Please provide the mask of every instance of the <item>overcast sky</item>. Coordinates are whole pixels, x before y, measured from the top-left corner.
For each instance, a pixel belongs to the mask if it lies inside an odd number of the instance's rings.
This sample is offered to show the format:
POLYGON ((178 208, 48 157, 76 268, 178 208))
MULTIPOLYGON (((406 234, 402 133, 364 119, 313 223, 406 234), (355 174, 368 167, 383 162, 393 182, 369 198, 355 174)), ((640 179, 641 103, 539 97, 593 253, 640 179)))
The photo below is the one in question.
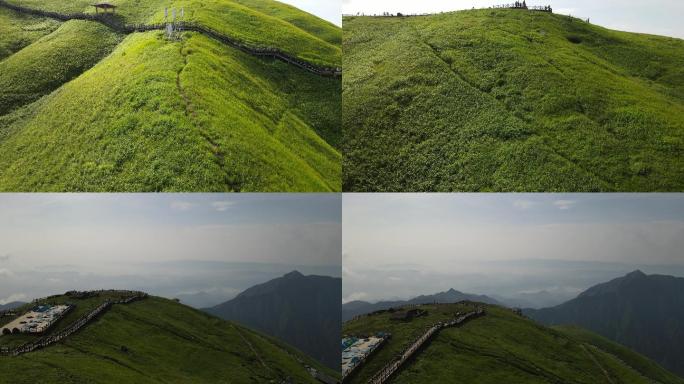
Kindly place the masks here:
POLYGON ((570 195, 462 194, 345 194, 343 200, 343 301, 405 298, 447 290, 451 288, 471 293, 508 296, 545 290, 574 295, 594 284, 618 277, 638 268, 647 273, 667 273, 684 277, 684 195, 629 195, 607 194, 570 195))
MULTIPOLYGON (((530 0, 527 5, 551 5, 556 13, 567 14, 585 19, 590 18, 593 23, 612 29, 635 32, 639 32, 684 38, 684 24, 680 18, 684 13, 684 0, 651 0, 647 1, 621 0, 530 0)), ((451 11, 460 9, 483 8, 493 5, 510 3, 514 0, 455 0, 451 1, 435 0, 343 0, 343 13, 348 14, 355 14, 361 12, 372 14, 385 12, 422 13, 431 13, 443 11, 451 11)))
POLYGON ((292 5, 337 25, 342 26, 341 13, 341 0, 279 0, 282 2, 292 5))
POLYGON ((125 288, 143 289, 166 296, 201 294, 212 294, 218 298, 228 299, 244 289, 296 269, 304 273, 318 273, 339 276, 341 247, 340 196, 332 194, 309 195, 299 194, 249 194, 182 195, 170 194, 25 194, 13 195, 1 194, 0 199, 0 303, 16 300, 24 300, 70 289, 125 288))

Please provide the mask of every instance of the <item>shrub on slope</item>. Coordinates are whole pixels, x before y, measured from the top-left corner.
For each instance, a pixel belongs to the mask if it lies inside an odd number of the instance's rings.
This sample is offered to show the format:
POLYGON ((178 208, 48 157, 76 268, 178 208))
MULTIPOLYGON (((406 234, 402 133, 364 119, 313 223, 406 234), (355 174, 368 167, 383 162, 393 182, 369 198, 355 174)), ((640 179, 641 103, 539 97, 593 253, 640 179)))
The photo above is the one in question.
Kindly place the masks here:
POLYGON ((316 133, 327 138, 340 128, 330 127, 340 100, 332 96, 340 81, 311 75, 281 62, 267 62, 223 45, 198 34, 188 34, 188 42, 168 42, 157 32, 132 34, 106 59, 78 78, 36 103, 0 119, 0 190, 97 191, 201 191, 340 190, 340 154, 316 133), (323 117, 311 111, 317 109, 325 112, 323 117))
POLYGON ((563 16, 515 10, 482 10, 413 18, 345 18, 343 107, 345 190, 408 191, 614 191, 681 190, 684 186, 684 105, 681 94, 684 42, 676 39, 613 32, 563 16), (579 44, 568 41, 571 36, 579 37, 579 44), (640 70, 647 61, 652 69, 640 70))
POLYGON ((65 23, 54 32, 44 37, 6 59, 0 63, 0 116, 20 106, 28 104, 49 93, 79 75, 84 71, 92 66, 113 49, 120 39, 118 35, 99 23, 73 20, 65 23))
POLYGON ((0 61, 14 53, 29 45, 40 38, 52 32, 59 27, 60 23, 51 19, 46 19, 29 16, 0 7, 0 61))

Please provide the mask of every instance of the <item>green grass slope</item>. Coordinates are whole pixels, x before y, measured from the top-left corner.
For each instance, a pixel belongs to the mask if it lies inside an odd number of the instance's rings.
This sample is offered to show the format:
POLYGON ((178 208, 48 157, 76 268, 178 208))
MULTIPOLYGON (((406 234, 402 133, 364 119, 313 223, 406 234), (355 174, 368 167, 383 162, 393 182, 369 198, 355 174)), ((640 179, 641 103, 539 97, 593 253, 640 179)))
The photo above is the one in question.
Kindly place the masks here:
POLYGON ((198 34, 186 33, 183 42, 168 42, 159 31, 129 35, 111 55, 83 74, 37 102, 0 118, 0 190, 70 191, 332 191, 341 189, 341 157, 334 145, 339 145, 340 80, 316 76, 281 62, 258 59, 198 34))
POLYGON ((97 320, 63 341, 43 349, 16 357, 0 357, 0 383, 161 383, 176 382, 209 383, 279 383, 288 380, 298 383, 317 383, 306 370, 304 364, 316 367, 332 376, 336 375, 290 347, 284 348, 279 343, 248 329, 165 299, 151 297, 128 305, 115 305, 97 320))
POLYGON ((588 343, 604 351, 613 355, 626 364, 633 367, 646 376, 658 382, 671 382, 676 379, 681 381, 682 379, 666 370, 651 360, 645 358, 641 355, 635 353, 631 350, 617 343, 611 341, 597 334, 576 326, 556 326, 552 328, 580 342, 588 343))
POLYGON ((335 25, 325 20, 313 16, 307 13, 303 13, 295 7, 280 2, 269 0, 234 0, 238 3, 255 10, 275 17, 283 20, 335 46, 340 47, 342 43, 342 34, 339 28, 335 25))
POLYGON ((28 104, 49 93, 82 73, 98 62, 114 48, 120 40, 120 36, 100 23, 73 20, 65 23, 55 31, 17 52, 0 63, 0 116, 20 106, 28 104))
MULTIPOLYGON (((185 8, 185 21, 195 21, 220 32, 255 45, 275 47, 300 58, 322 66, 341 66, 341 29, 325 22, 316 17, 279 2, 271 0, 181 0, 168 1, 162 0, 115 0, 110 3, 117 5, 117 16, 123 23, 155 23, 164 21, 164 8, 185 8)), ((79 12, 94 13, 93 2, 86 0, 75 0, 67 2, 60 0, 7 0, 11 3, 27 7, 63 13, 74 13, 79 12)))
POLYGON ((565 16, 518 10, 475 10, 423 17, 399 18, 347 17, 344 21, 343 129, 344 133, 344 191, 676 191, 684 189, 684 41, 678 39, 612 31, 565 16))
MULTIPOLYGON (((486 316, 472 320, 461 327, 442 330, 412 361, 389 381, 393 383, 439 382, 444 383, 553 383, 650 383, 656 380, 662 383, 684 383, 684 380, 666 371, 642 356, 613 344, 609 347, 590 338, 582 338, 539 325, 504 308, 486 305, 486 316)), ((352 378, 351 383, 363 383, 434 323, 454 317, 454 313, 472 310, 472 305, 456 304, 422 306, 429 311, 427 316, 417 318, 410 322, 398 322, 390 320, 390 313, 366 316, 343 324, 343 334, 363 335, 381 331, 393 333, 388 343, 368 360, 352 378)))
POLYGON ((45 19, 21 14, 2 7, 0 7, 0 61, 29 45, 44 36, 49 34, 59 27, 60 22, 50 19, 45 19))

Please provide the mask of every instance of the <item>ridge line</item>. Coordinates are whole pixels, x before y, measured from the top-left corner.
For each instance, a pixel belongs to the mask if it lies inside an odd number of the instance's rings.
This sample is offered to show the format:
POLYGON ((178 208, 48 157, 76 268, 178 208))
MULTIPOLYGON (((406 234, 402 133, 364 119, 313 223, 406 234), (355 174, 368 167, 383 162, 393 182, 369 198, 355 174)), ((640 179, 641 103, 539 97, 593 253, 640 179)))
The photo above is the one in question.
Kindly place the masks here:
MULTIPOLYGON (((221 33, 199 23, 193 22, 181 22, 182 30, 199 32, 225 44, 257 57, 270 57, 300 68, 320 76, 338 78, 342 77, 342 69, 338 67, 322 67, 296 57, 273 47, 254 47, 237 39, 221 33)), ((121 24, 108 20, 106 16, 81 13, 64 14, 56 12, 46 11, 11 4, 4 0, 0 0, 0 6, 22 13, 57 19, 62 21, 77 20, 86 20, 98 22, 125 34, 155 30, 163 30, 167 27, 165 23, 153 24, 121 24)))

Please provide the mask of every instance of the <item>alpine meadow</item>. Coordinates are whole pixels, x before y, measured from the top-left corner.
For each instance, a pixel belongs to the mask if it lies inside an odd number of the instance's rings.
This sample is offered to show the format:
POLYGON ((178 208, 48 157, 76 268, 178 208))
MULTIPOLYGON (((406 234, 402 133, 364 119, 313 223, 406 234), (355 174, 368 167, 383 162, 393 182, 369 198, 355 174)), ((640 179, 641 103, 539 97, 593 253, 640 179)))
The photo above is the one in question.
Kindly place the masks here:
POLYGON ((524 9, 477 9, 429 15, 384 17, 350 16, 344 17, 343 142, 344 165, 343 186, 344 191, 477 191, 609 192, 614 191, 682 191, 684 185, 684 43, 681 39, 610 30, 573 17, 524 9))
MULTIPOLYGON (((340 376, 336 372, 325 367, 296 349, 278 340, 235 323, 222 320, 171 300, 144 294, 141 298, 128 304, 113 304, 72 335, 49 347, 14 356, 0 355, 0 366, 3 372, 0 382, 27 383, 111 383, 118 382, 139 383, 162 382, 227 383, 275 382, 321 383, 310 373, 312 369, 330 377, 340 376)), ((120 294, 116 291, 72 292, 65 295, 57 295, 44 299, 50 302, 70 302, 75 307, 44 337, 20 334, 3 335, 0 339, 0 348, 16 348, 66 331, 80 318, 120 294), (78 294, 92 297, 74 298, 74 294, 78 294)), ((16 310, 25 310, 33 305, 28 304, 16 310)))
POLYGON ((114 12, 97 12, 91 1, 68 1, 0 0, 0 191, 139 191, 259 191, 341 191, 341 28, 289 5, 269 0, 153 1, 113 0, 114 12), (164 29, 175 18, 173 37, 164 29))

